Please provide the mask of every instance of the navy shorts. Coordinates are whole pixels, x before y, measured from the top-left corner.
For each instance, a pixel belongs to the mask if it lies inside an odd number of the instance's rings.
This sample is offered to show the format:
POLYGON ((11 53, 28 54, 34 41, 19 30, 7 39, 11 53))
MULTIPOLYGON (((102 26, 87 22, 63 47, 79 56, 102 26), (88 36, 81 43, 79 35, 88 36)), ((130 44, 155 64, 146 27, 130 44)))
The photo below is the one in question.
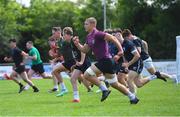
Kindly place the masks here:
POLYGON ((139 74, 141 74, 141 73, 143 69, 143 63, 141 59, 139 59, 139 60, 130 66, 129 67, 128 69, 134 71, 139 74))
POLYGON ((75 66, 75 69, 79 70, 84 73, 91 65, 91 64, 90 60, 85 60, 83 64, 84 65, 79 66, 75 66))
POLYGON ((121 73, 128 74, 129 70, 121 65, 123 64, 121 63, 117 63, 116 66, 116 71, 117 69, 116 73, 121 73))
POLYGON ((36 73, 40 73, 41 74, 45 72, 43 65, 43 63, 39 63, 41 64, 33 65, 32 64, 31 69, 35 71, 36 73))
POLYGON ((18 74, 20 74, 24 72, 25 70, 25 65, 17 65, 19 66, 15 66, 14 69, 18 74))
POLYGON ((71 67, 76 64, 75 60, 73 59, 71 60, 69 60, 62 63, 62 64, 67 70, 71 71, 71 67))
POLYGON ((101 72, 106 73, 112 74, 116 73, 116 68, 115 61, 111 58, 105 58, 98 60, 96 64, 95 62, 95 65, 101 72))

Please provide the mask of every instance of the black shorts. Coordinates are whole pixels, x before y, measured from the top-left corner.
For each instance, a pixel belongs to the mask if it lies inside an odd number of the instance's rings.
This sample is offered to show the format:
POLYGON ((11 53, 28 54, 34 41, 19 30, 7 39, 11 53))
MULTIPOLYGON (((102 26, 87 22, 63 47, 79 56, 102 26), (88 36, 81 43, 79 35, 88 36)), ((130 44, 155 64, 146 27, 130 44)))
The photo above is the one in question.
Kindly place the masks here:
POLYGON ((116 73, 116 68, 115 61, 111 58, 104 58, 99 60, 97 61, 99 62, 95 63, 95 65, 101 72, 106 73, 112 74, 116 73))
POLYGON ((139 74, 141 74, 141 73, 143 69, 143 63, 141 59, 137 61, 137 62, 130 66, 129 67, 128 69, 136 72, 139 74))
POLYGON ((127 69, 121 65, 123 64, 121 63, 117 63, 116 65, 116 69, 117 71, 116 72, 117 74, 120 73, 128 74, 128 69, 127 69))
POLYGON ((45 72, 43 65, 43 63, 39 63, 41 64, 33 65, 32 64, 31 69, 35 71, 37 73, 41 74, 45 72))
POLYGON ((69 60, 62 63, 62 64, 67 70, 71 71, 71 67, 76 64, 75 60, 73 59, 71 60, 69 60))
POLYGON ((75 66, 75 69, 79 70, 84 73, 91 65, 91 64, 90 60, 85 60, 83 64, 84 65, 79 66, 75 66))
POLYGON ((25 71, 25 65, 17 65, 19 66, 15 66, 14 69, 18 74, 20 74, 25 71))

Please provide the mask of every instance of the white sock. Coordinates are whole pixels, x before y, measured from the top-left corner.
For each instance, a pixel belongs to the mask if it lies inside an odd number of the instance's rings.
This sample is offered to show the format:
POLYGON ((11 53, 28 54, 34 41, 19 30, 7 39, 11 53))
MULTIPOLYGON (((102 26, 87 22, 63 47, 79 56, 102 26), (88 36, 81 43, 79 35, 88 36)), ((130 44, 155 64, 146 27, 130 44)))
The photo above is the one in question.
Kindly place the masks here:
POLYGON ((60 82, 61 90, 66 90, 66 87, 63 81, 61 84, 60 82))
POLYGON ((132 100, 136 98, 135 94, 134 94, 130 92, 127 96, 128 96, 130 100, 132 100))
POLYGON ((150 80, 150 81, 158 78, 157 77, 156 75, 152 75, 147 78, 150 80))
POLYGON ((54 85, 54 88, 57 89, 58 89, 58 85, 54 85))
POLYGON ((103 76, 101 76, 97 78, 101 81, 104 81, 105 79, 105 77, 103 76))
POLYGON ((103 91, 108 90, 107 88, 104 84, 100 84, 99 88, 103 91))
POLYGON ((74 91, 73 93, 74 99, 79 100, 79 92, 78 91, 74 91))
POLYGON ((28 90, 30 87, 30 85, 28 84, 25 85, 25 90, 28 90))

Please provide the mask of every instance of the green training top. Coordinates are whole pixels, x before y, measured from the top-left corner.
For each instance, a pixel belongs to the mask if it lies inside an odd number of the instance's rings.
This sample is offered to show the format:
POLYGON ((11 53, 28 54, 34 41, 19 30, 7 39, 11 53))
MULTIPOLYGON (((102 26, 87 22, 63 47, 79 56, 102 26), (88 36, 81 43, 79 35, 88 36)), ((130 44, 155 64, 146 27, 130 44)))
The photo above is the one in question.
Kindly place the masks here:
POLYGON ((42 62, 39 51, 34 47, 32 47, 29 52, 29 56, 36 56, 38 58, 36 60, 32 60, 32 65, 36 65, 42 63, 42 62))

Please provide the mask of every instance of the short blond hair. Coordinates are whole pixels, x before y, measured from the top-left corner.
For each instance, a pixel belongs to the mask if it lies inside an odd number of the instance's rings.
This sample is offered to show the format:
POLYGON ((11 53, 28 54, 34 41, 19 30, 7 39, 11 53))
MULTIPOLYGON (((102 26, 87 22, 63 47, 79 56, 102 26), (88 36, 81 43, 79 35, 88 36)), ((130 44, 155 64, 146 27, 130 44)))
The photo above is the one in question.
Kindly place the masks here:
POLYGON ((96 26, 97 22, 96 18, 92 17, 90 17, 85 20, 89 22, 89 23, 94 24, 95 24, 96 26))
POLYGON ((65 33, 72 36, 73 35, 73 31, 72 27, 66 27, 63 29, 63 33, 65 33))

